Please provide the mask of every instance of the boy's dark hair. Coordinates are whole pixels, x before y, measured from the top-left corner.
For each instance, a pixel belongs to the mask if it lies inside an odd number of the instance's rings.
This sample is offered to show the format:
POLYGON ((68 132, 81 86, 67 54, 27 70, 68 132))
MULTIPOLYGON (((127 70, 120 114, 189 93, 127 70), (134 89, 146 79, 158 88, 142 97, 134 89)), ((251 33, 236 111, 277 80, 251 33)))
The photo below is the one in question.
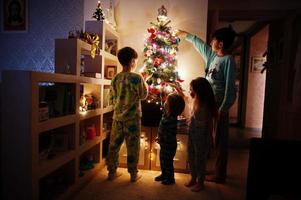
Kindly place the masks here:
POLYGON ((119 61, 122 66, 129 66, 132 59, 136 59, 138 58, 138 54, 137 53, 133 48, 129 47, 125 47, 121 49, 118 52, 117 56, 119 61))
POLYGON ((181 114, 184 110, 185 106, 185 102, 182 96, 179 95, 175 93, 173 93, 169 95, 168 96, 169 110, 171 116, 175 116, 175 117, 181 114))
POLYGON ((222 42, 223 42, 224 48, 224 50, 228 50, 230 48, 234 41, 235 37, 236 34, 231 25, 228 26, 230 27, 227 27, 221 28, 217 30, 213 33, 212 38, 215 38, 217 41, 222 42))

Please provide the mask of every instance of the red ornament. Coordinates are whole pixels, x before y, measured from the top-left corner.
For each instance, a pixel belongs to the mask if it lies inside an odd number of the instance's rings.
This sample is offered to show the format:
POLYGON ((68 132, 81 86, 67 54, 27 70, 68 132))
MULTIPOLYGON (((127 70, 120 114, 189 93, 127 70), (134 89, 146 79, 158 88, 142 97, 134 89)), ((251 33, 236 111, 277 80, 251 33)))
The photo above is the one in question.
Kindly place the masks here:
POLYGON ((157 35, 152 33, 150 36, 151 39, 154 39, 156 36, 157 35))
POLYGON ((155 33, 155 29, 153 28, 149 28, 146 30, 150 33, 154 34, 155 33))
POLYGON ((155 66, 159 66, 163 61, 163 59, 161 58, 155 58, 154 63, 155 66))
POLYGON ((153 94, 154 95, 160 94, 160 90, 157 89, 152 86, 149 86, 148 89, 149 93, 153 94))
POLYGON ((184 80, 179 78, 176 80, 181 83, 185 81, 184 80))

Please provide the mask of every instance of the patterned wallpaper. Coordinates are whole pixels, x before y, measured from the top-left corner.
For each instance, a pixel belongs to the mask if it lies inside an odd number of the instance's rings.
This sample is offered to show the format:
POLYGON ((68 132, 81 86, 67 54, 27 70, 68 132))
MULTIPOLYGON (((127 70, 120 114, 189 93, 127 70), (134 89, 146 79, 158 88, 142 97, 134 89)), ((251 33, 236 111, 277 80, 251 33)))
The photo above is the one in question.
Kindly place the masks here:
MULTIPOLYGON (((66 38, 70 30, 78 29, 82 28, 83 22, 83 0, 28 0, 29 4, 28 7, 29 13, 28 17, 29 23, 27 33, 0 33, 0 69, 13 69, 54 72, 54 39, 59 38, 66 38)), ((1 19, 2 17, 2 11, 1 13, 1 19)))

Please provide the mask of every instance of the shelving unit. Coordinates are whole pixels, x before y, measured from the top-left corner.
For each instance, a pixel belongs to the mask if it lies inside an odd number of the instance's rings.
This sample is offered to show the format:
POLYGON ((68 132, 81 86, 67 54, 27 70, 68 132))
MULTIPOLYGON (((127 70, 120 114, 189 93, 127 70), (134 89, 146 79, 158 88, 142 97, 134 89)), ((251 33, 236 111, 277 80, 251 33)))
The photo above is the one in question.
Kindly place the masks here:
MULTIPOLYGON (((90 56, 91 45, 78 39, 55 39, 55 73, 47 73, 27 71, 3 71, 3 90, 2 101, 2 134, 1 138, 2 158, 2 173, 3 197, 13 199, 54 199, 58 197, 66 197, 95 175, 104 165, 103 151, 108 151, 103 147, 103 143, 108 137, 110 128, 108 124, 104 124, 104 117, 112 114, 113 107, 107 103, 107 93, 111 80, 104 76, 107 65, 116 66, 117 72, 121 69, 116 56, 106 51, 105 43, 106 39, 115 39, 118 50, 119 35, 104 23, 94 21, 95 31, 85 30, 91 33, 97 33, 101 37, 100 52, 93 60, 90 56), (83 59, 85 71, 100 74, 101 78, 86 77, 81 71, 83 59)), ((87 30, 90 27, 86 25, 87 30)))

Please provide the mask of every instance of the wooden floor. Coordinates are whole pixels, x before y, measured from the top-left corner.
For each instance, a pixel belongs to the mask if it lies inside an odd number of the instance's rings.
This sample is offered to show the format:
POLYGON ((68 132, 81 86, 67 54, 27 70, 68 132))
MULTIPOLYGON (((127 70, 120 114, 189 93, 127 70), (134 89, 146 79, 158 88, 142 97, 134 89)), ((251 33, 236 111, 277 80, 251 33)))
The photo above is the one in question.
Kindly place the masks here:
MULTIPOLYGON (((154 181, 154 177, 161 173, 157 171, 141 170, 140 171, 143 176, 137 183, 131 183, 129 175, 126 169, 119 169, 124 175, 113 181, 106 181, 107 173, 105 169, 100 172, 88 185, 72 198, 78 200, 121 200, 125 199, 136 200, 163 200, 170 199, 174 200, 179 199, 195 200, 199 199, 206 200, 241 200, 245 198, 246 179, 247 175, 248 153, 248 138, 253 137, 260 137, 260 132, 252 130, 244 130, 233 128, 231 128, 230 139, 230 151, 228 169, 228 178, 227 183, 223 185, 219 184, 205 182, 206 190, 196 193, 192 192, 183 185, 189 178, 188 174, 177 173, 175 176, 176 180, 176 184, 171 186, 166 186, 154 181)), ((213 158, 209 162, 209 167, 212 168, 213 164, 213 158)))

